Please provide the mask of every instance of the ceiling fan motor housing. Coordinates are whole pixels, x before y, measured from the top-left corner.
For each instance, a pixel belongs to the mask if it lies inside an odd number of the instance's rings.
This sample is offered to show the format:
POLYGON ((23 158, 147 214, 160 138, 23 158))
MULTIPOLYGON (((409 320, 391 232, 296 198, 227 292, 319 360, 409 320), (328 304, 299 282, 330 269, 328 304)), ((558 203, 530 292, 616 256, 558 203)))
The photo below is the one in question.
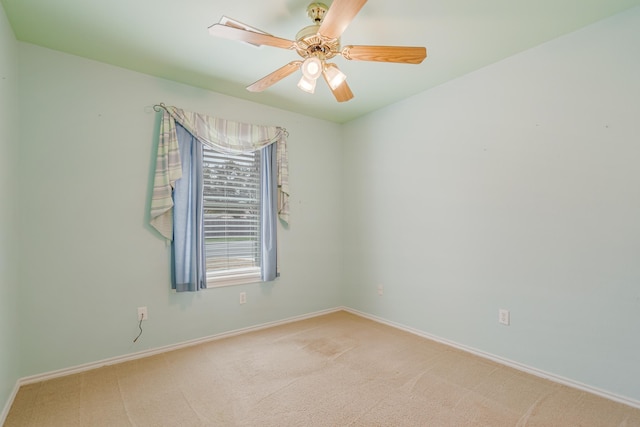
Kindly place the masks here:
POLYGON ((296 50, 301 57, 306 58, 310 56, 316 56, 322 59, 331 59, 339 53, 340 43, 340 39, 332 40, 328 40, 322 37, 317 33, 319 26, 317 25, 311 25, 301 30, 296 37, 297 41, 296 46, 296 50))

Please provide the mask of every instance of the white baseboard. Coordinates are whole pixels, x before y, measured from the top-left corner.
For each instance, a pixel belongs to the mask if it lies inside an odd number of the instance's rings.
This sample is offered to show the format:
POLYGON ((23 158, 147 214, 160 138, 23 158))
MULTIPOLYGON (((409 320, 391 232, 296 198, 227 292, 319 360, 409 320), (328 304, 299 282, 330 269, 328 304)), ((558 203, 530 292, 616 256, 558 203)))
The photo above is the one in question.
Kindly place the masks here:
POLYGON ((596 395, 614 401, 633 407, 640 409, 640 401, 622 396, 557 375, 504 358, 433 335, 392 321, 347 307, 343 307, 344 311, 405 331, 415 335, 435 341, 466 352, 518 370, 523 372, 596 395))

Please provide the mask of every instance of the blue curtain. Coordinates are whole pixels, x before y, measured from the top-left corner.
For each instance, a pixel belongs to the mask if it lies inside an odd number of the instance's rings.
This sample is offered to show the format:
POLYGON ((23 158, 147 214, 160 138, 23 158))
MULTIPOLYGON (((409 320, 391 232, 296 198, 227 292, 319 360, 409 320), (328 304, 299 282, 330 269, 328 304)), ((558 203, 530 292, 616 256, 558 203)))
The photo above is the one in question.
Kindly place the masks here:
POLYGON ((206 288, 206 262, 204 244, 203 197, 203 151, 201 143, 180 125, 176 122, 176 130, 182 167, 182 178, 176 181, 173 197, 174 201, 172 255, 172 288, 178 292, 187 291, 195 291, 206 288))
POLYGON ((277 202, 277 193, 275 184, 277 181, 276 144, 274 143, 262 148, 261 159, 261 238, 261 267, 262 265, 261 278, 262 281, 272 281, 278 276, 277 265, 277 216, 276 212, 277 202))
MULTIPOLYGON (((203 186, 203 154, 202 143, 177 122, 176 130, 182 167, 182 178, 177 180, 173 194, 174 201, 172 255, 172 288, 178 292, 187 291, 195 291, 206 288, 206 258, 204 240, 203 186)), ((272 281, 278 276, 277 267, 277 201, 277 144, 273 143, 262 148, 261 163, 261 281, 272 281)))

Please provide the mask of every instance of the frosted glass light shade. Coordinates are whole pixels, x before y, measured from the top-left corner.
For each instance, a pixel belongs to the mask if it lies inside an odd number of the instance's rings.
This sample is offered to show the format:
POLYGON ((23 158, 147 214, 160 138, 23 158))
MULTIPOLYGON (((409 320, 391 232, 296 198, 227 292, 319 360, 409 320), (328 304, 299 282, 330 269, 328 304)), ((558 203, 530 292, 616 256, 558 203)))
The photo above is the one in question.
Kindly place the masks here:
POLYGON ((327 82, 332 90, 336 90, 346 79, 346 75, 339 70, 336 66, 326 66, 324 71, 324 75, 327 82))
POLYGON ((302 74, 309 80, 314 80, 318 78, 322 74, 323 70, 323 63, 319 58, 315 57, 308 57, 303 63, 301 67, 302 74))
POLYGON ((316 84, 316 79, 309 79, 304 75, 303 75, 297 85, 300 89, 306 92, 313 94, 315 90, 316 84))

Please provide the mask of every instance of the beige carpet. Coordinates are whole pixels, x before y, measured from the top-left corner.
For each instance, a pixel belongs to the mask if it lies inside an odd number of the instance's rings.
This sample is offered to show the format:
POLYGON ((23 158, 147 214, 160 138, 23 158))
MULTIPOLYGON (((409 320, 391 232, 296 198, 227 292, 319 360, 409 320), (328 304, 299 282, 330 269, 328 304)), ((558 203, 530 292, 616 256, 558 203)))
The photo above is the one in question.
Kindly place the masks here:
POLYGON ((204 344, 151 357, 22 387, 9 413, 5 426, 399 426, 640 426, 640 410, 544 380, 345 312, 332 314, 204 344))

